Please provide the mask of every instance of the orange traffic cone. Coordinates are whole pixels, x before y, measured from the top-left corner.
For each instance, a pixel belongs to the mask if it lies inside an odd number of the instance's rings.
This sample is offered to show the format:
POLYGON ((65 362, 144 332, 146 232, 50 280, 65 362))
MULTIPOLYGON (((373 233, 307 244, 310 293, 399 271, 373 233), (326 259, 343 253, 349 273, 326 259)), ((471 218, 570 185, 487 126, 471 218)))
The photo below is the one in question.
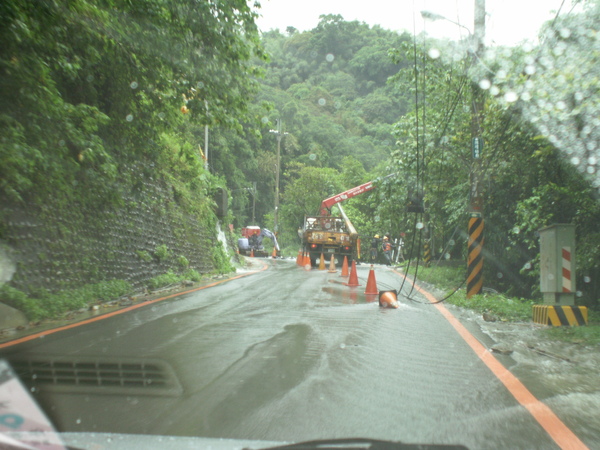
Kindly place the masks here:
POLYGON ((397 301, 397 290, 391 290, 389 291, 381 291, 379 294, 379 306, 386 308, 394 308, 398 309, 399 305, 397 301))
POLYGON ((272 254, 272 258, 275 259, 276 259, 277 255, 277 251, 275 245, 273 248, 272 254))
POLYGON ((328 272, 331 273, 335 273, 337 272, 335 264, 334 255, 332 254, 331 256, 329 268, 328 272))
POLYGON ((347 256, 344 256, 344 257, 341 274, 342 277, 346 277, 349 275, 348 268, 348 263, 347 256))
POLYGON ((251 250, 250 257, 254 257, 255 256, 254 253, 254 249, 252 248, 251 250))
POLYGON ((321 253, 320 257, 319 270, 325 270, 325 262, 323 253, 321 253))
POLYGON ((353 259, 351 266, 351 269, 349 277, 349 282, 348 280, 347 286, 356 287, 354 286, 359 286, 356 267, 356 263, 353 259))
POLYGON ((377 295, 378 293, 373 265, 372 264, 369 272, 368 279, 366 287, 365 294, 370 294, 377 295))
POLYGON ((299 265, 303 265, 301 264, 302 260, 302 249, 299 249, 298 254, 296 260, 296 264, 299 265))
POLYGON ((310 255, 310 253, 309 252, 305 252, 305 255, 303 261, 303 265, 306 269, 308 266, 309 270, 312 266, 310 255))

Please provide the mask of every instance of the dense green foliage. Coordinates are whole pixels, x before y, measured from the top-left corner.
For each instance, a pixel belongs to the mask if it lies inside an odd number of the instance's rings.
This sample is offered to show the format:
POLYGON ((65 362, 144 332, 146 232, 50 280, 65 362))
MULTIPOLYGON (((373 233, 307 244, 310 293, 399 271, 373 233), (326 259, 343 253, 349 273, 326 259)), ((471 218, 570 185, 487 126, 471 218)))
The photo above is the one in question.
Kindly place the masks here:
MULTIPOLYGON (((254 21, 256 14, 246 3, 234 0, 216 3, 181 0, 145 0, 133 2, 114 0, 10 0, 0 3, 0 238, 9 250, 7 258, 16 266, 9 297, 44 306, 40 311, 24 308, 31 319, 64 311, 61 293, 109 283, 126 283, 139 290, 162 273, 173 271, 180 277, 202 273, 231 271, 231 263, 222 246, 213 246, 218 228, 212 193, 226 182, 205 169, 198 138, 206 125, 241 130, 241 121, 248 119, 250 101, 257 89, 255 58, 265 58, 254 21), (53 294, 39 296, 43 289, 53 294)), ((89 297, 72 293, 73 298, 89 297)))
POLYGON ((592 159, 596 101, 598 51, 591 36, 600 8, 592 1, 574 26, 572 16, 547 25, 548 38, 539 48, 491 49, 475 61, 460 43, 434 42, 425 37, 400 34, 333 15, 323 16, 317 28, 304 32, 271 30, 260 35, 254 23, 256 12, 244 1, 138 0, 6 0, 0 6, 0 234, 0 238, 18 254, 18 267, 10 285, 30 294, 42 287, 53 291, 125 279, 137 289, 143 285, 162 286, 187 274, 232 271, 230 256, 221 245, 215 245, 217 221, 214 194, 224 187, 229 194, 229 216, 220 218, 238 228, 255 222, 272 230, 276 171, 280 171, 279 241, 292 257, 299 243, 296 231, 305 214, 315 214, 322 199, 373 179, 377 189, 346 202, 343 206, 365 241, 374 234, 404 235, 406 256, 415 261, 429 240, 435 258, 465 261, 470 180, 473 164, 470 148, 473 94, 484 98, 479 118, 485 144, 481 159, 485 225, 485 285, 514 297, 536 298, 539 282, 538 229, 558 221, 576 224, 579 301, 595 306, 600 296, 600 207, 592 159), (424 215, 406 211, 408 200, 424 201, 424 215), (276 166, 278 141, 275 130, 278 119, 282 125, 280 168, 276 166), (564 159, 564 152, 589 148, 587 155, 564 159), (561 65, 566 52, 569 65, 561 65))
POLYGON ((30 295, 24 293, 7 285, 0 286, 0 296, 2 302, 23 312, 29 320, 34 321, 56 317, 63 313, 84 308, 89 304, 115 299, 131 293, 133 289, 131 285, 121 280, 113 280, 94 284, 86 285, 76 289, 65 290, 55 294, 43 289, 38 290, 30 295))

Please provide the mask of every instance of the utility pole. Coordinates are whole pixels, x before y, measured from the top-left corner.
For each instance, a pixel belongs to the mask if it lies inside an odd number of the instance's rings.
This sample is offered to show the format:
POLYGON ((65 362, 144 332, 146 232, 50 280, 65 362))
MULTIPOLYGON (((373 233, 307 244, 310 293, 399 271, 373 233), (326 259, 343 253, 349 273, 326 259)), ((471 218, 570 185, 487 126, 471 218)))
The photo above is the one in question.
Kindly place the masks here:
MULTIPOLYGON (((205 159, 204 166, 205 170, 207 171, 209 170, 208 157, 209 153, 208 152, 208 144, 209 134, 208 123, 207 125, 206 123, 204 132, 205 130, 204 143, 205 141, 204 150, 205 159)), ((208 117, 208 102, 205 100, 204 102, 207 115, 208 117)))
POLYGON ((255 216, 256 195, 257 184, 255 181, 253 184, 253 189, 252 194, 253 198, 252 217, 252 225, 256 225, 255 216))
MULTIPOLYGON (((483 201, 481 177, 481 157, 483 149, 482 131, 481 126, 483 119, 484 98, 481 88, 476 80, 472 80, 471 121, 471 135, 472 163, 470 177, 470 200, 469 211, 467 273, 467 299, 481 293, 483 285, 483 252, 484 232, 483 201)), ((473 66, 477 65, 480 57, 483 53, 484 47, 485 25, 485 0, 474 0, 475 4, 474 19, 474 31, 473 66)))
POLYGON ((281 120, 277 118, 277 130, 268 130, 277 136, 277 146, 276 169, 275 194, 274 215, 274 231, 277 235, 278 231, 278 221, 279 199, 279 187, 280 165, 280 154, 281 140, 283 135, 287 135, 289 133, 281 133, 281 120))

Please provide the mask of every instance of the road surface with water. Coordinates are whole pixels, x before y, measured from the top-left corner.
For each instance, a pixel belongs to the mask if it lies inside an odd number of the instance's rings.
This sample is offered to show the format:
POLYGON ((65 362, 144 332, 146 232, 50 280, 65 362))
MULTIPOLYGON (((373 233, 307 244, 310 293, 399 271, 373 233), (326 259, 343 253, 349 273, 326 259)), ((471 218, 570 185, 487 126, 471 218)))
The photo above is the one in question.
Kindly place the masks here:
MULTIPOLYGON (((134 433, 177 436, 195 436, 292 442, 321 438, 364 437, 416 443, 461 444, 473 448, 559 448, 555 441, 526 408, 522 406, 440 311, 414 289, 411 302, 401 295, 399 309, 379 309, 376 298, 364 294, 370 266, 358 266, 359 287, 349 288, 338 271, 305 270, 290 260, 262 260, 265 270, 151 304, 103 320, 48 335, 2 350, 2 355, 18 364, 53 362, 56 374, 76 366, 103 365, 109 376, 122 367, 156 367, 166 382, 153 381, 156 389, 123 382, 110 386, 32 382, 34 395, 60 431, 134 433)), ((497 359, 527 379, 528 388, 551 405, 560 419, 590 448, 600 445, 597 378, 580 397, 567 402, 544 383, 536 383, 535 370, 524 370, 514 356, 499 355, 497 359)), ((374 271, 379 289, 399 289, 403 278, 388 267, 378 266, 374 271)), ((493 337, 466 315, 460 319, 486 349, 494 345, 493 337)), ((408 281, 402 292, 412 291, 408 281)))

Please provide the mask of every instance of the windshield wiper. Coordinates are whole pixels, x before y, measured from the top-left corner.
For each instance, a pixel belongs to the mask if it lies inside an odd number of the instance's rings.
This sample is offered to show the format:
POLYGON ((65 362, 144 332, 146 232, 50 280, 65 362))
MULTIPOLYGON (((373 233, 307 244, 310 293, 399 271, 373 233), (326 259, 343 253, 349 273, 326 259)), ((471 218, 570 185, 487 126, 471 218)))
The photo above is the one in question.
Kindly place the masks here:
POLYGON ((396 441, 392 441, 362 438, 345 438, 341 439, 329 439, 305 441, 297 443, 265 448, 261 450, 281 450, 285 449, 289 450, 312 449, 324 450, 357 449, 384 450, 431 450, 435 449, 444 450, 468 450, 468 448, 462 445, 428 444, 409 444, 396 441))

